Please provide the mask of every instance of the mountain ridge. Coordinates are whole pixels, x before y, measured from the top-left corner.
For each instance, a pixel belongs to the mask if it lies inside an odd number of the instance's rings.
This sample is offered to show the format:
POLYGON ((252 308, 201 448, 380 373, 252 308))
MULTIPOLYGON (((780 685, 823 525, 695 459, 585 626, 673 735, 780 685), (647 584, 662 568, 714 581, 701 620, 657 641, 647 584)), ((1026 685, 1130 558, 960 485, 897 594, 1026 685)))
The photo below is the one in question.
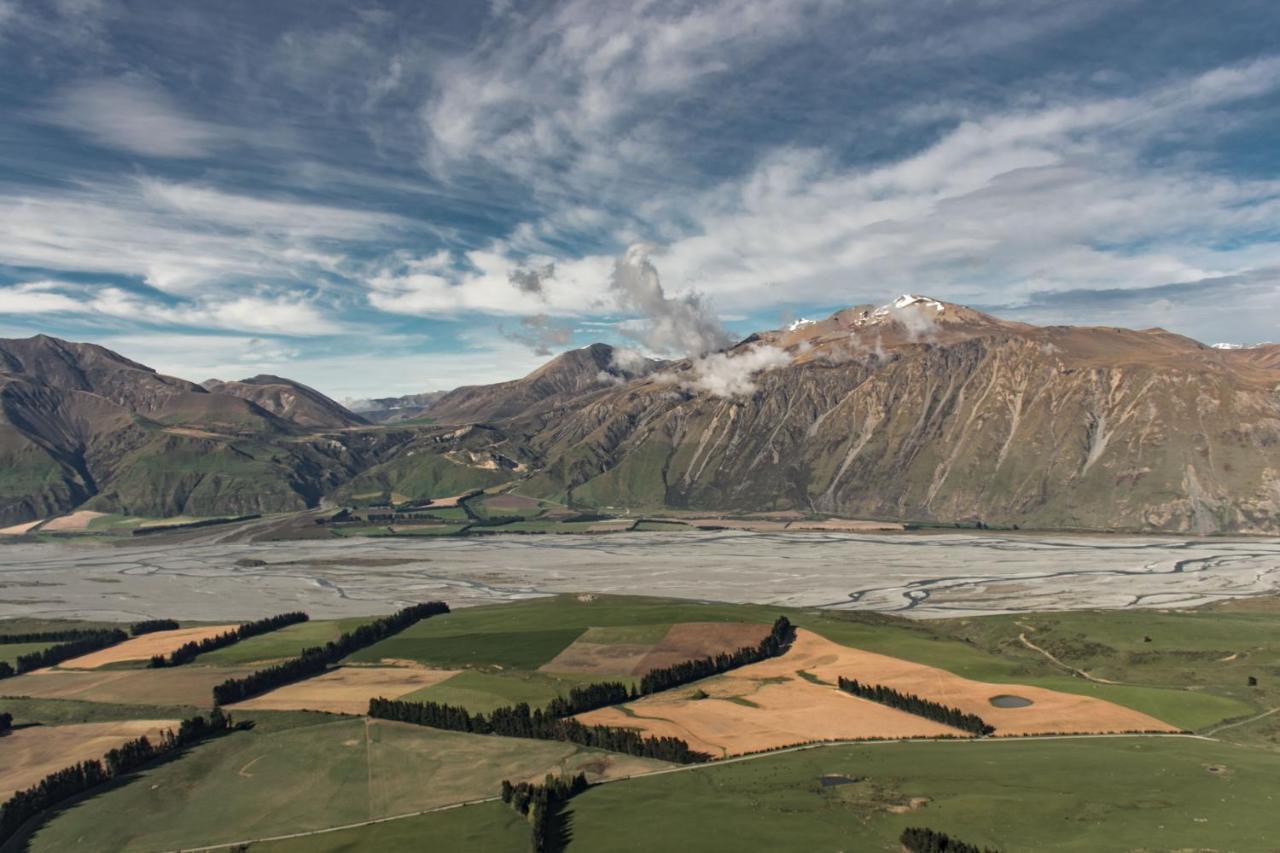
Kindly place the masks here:
POLYGON ((13 523, 82 504, 172 514, 200 507, 235 512, 289 510, 372 491, 420 499, 519 481, 521 493, 590 508, 786 511, 937 523, 974 523, 1054 529, 1119 529, 1201 533, 1280 533, 1280 347, 1222 351, 1162 329, 1029 325, 923 297, 905 296, 883 306, 854 306, 824 318, 757 333, 720 352, 672 361, 645 360, 602 343, 563 353, 521 379, 427 396, 414 423, 375 425, 301 384, 272 375, 197 387, 88 346, 0 342, 0 363, 21 370, 0 374, 0 453, 21 475, 0 483, 0 520, 13 523), (143 461, 123 472, 103 459, 117 445, 143 461), (174 476, 193 456, 197 454, 200 476, 174 476))

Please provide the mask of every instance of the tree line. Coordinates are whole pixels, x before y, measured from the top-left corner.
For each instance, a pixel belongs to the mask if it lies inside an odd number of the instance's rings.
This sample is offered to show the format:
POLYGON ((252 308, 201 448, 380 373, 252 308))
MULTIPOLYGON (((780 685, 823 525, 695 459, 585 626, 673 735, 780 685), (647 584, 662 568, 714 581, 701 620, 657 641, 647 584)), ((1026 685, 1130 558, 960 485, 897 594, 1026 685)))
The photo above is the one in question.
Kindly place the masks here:
POLYGON ((533 709, 526 703, 497 708, 487 715, 479 712, 473 714, 463 707, 431 702, 416 702, 375 698, 370 701, 368 716, 461 732, 570 742, 593 748, 685 764, 706 762, 712 758, 709 754, 693 750, 686 741, 671 737, 645 737, 635 730, 596 725, 589 726, 569 717, 562 718, 542 709, 533 709))
POLYGON ((235 629, 198 641, 192 641, 184 644, 167 656, 162 654, 152 656, 149 667, 156 668, 184 665, 202 654, 231 645, 248 638, 280 629, 289 625, 308 621, 309 617, 305 612, 298 611, 279 614, 271 617, 242 624, 235 629))
POLYGON ((130 634, 135 637, 154 632, 169 630, 176 630, 180 628, 179 623, 172 619, 153 619, 149 620, 145 620, 134 623, 130 626, 130 634))
POLYGON ((251 727, 252 723, 233 724, 229 716, 215 708, 208 718, 198 715, 182 721, 177 732, 166 730, 155 744, 145 736, 130 741, 108 752, 103 759, 88 760, 51 773, 32 787, 16 792, 0 806, 0 845, 8 840, 28 821, 44 811, 81 794, 103 783, 130 773, 163 756, 227 731, 251 727))
POLYGON ((520 814, 528 818, 531 826, 531 853, 551 853, 564 849, 568 842, 559 819, 564 805, 573 797, 588 789, 589 784, 584 773, 580 772, 566 781, 564 777, 548 774, 543 784, 539 785, 523 782, 514 785, 508 780, 503 780, 500 793, 502 801, 510 805, 520 814))
POLYGON ((66 642, 85 638, 96 634, 100 629, 67 629, 63 630, 7 634, 0 635, 0 644, 53 643, 66 642))
POLYGON ((0 678, 10 677, 46 667, 111 646, 128 639, 128 635, 118 628, 85 632, 80 638, 21 656, 16 659, 16 666, 11 666, 6 662, 0 662, 0 678))
POLYGON ((247 699, 286 684, 292 683, 324 672, 328 666, 357 651, 398 633, 421 620, 449 612, 449 606, 443 602, 426 602, 409 606, 389 616, 379 618, 358 627, 321 647, 304 648, 299 656, 240 678, 229 679, 213 688, 213 700, 216 705, 229 704, 247 699))
POLYGON ((999 853, 991 848, 981 848, 950 837, 945 833, 926 828, 912 827, 904 829, 899 839, 903 848, 910 853, 999 853))
POLYGON ((876 702, 981 736, 992 734, 996 730, 978 716, 947 705, 929 700, 914 694, 903 693, 883 685, 864 684, 854 679, 847 679, 840 675, 838 679, 838 688, 855 696, 876 702))
POLYGON ((641 679, 639 692, 642 696, 656 693, 780 655, 788 648, 795 638, 795 628, 784 615, 775 621, 769 634, 755 646, 746 646, 729 653, 724 653, 711 657, 686 661, 648 672, 641 679))

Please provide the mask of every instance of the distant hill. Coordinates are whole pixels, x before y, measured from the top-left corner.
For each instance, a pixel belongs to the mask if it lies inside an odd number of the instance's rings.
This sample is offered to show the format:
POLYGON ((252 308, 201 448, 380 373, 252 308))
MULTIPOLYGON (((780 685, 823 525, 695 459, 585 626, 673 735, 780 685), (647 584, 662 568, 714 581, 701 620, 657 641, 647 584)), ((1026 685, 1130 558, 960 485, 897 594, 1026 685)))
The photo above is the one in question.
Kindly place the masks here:
POLYGON ((239 381, 206 380, 201 386, 210 393, 233 396, 250 401, 272 414, 303 427, 322 429, 332 429, 368 425, 368 421, 312 388, 289 379, 268 375, 259 375, 239 381))
POLYGON ((583 506, 747 511, 780 510, 932 523, 1036 528, 1280 534, 1280 346, 1219 350, 1164 330, 1026 325, 922 297, 904 296, 885 306, 860 306, 757 334, 707 359, 659 362, 599 344, 563 353, 523 379, 432 394, 363 402, 357 414, 306 387, 276 376, 200 386, 156 373, 99 347, 40 338, 0 343, 0 522, 15 523, 81 505, 147 514, 288 510, 362 495, 428 498, 519 480, 521 492, 583 506))

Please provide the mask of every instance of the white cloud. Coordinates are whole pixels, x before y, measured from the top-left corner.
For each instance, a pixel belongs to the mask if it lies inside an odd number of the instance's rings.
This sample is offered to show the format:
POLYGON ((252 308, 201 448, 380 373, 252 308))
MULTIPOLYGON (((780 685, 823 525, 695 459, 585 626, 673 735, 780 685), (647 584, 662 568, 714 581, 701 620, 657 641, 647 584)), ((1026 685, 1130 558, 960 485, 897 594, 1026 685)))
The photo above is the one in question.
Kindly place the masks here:
POLYGON ((215 296, 180 301, 175 304, 164 304, 113 286, 96 286, 46 280, 0 286, 0 315, 52 315, 61 314, 105 317, 125 321, 164 325, 244 330, 285 335, 308 335, 331 334, 342 330, 342 325, 331 320, 315 305, 296 294, 215 296))
POLYGON ((101 145, 147 156, 170 158, 191 158, 207 156, 230 141, 229 133, 215 125, 189 116, 155 83, 137 76, 88 81, 66 89, 42 116, 47 122, 81 133, 101 145))

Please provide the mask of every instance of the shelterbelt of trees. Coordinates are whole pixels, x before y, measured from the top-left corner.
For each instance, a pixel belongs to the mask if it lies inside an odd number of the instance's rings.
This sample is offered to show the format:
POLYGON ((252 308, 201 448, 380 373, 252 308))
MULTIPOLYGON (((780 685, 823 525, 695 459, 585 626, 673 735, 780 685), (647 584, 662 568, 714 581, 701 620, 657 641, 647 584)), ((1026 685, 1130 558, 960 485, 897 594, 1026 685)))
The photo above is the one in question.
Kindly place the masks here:
POLYGON ((473 733, 572 742, 583 746, 685 764, 707 762, 712 756, 694 750, 683 740, 671 737, 643 737, 634 730, 595 725, 587 726, 573 719, 550 716, 543 709, 533 709, 526 703, 498 708, 488 715, 481 713, 473 714, 461 707, 430 702, 415 702, 375 698, 370 701, 369 716, 384 719, 443 729, 473 733))
POLYGON ((242 624, 235 629, 198 641, 193 641, 186 643, 168 655, 155 655, 150 660, 150 667, 155 668, 177 666, 187 663, 202 654, 232 645, 245 639, 309 620, 308 614, 298 611, 279 614, 271 617, 242 624))
POLYGON ((977 736, 993 734, 995 728, 976 715, 964 712, 960 709, 929 700, 914 694, 903 693, 883 685, 864 684, 856 680, 839 676, 838 688, 860 698, 866 699, 969 732, 977 736))
POLYGON ((17 792, 0 806, 0 844, 4 843, 20 830, 25 823, 45 811, 108 781, 128 774, 155 760, 206 739, 237 728, 250 728, 252 723, 233 724, 230 717, 215 708, 208 718, 198 715, 182 721, 177 732, 166 730, 156 744, 144 736, 130 741, 108 752, 103 759, 88 760, 51 773, 34 786, 17 792))
POLYGON ((563 849, 567 843, 566 833, 560 818, 561 810, 570 799, 586 790, 590 786, 584 773, 579 773, 566 781, 564 777, 548 774, 541 786, 525 782, 514 785, 508 780, 503 780, 500 791, 502 801, 512 806, 518 813, 527 817, 531 827, 531 853, 552 853, 563 849))
POLYGON ((436 601, 411 605, 387 617, 383 617, 361 626, 320 647, 311 647, 303 650, 299 656, 240 678, 229 679, 213 688, 213 700, 216 706, 242 701, 281 686, 323 673, 330 665, 359 650, 396 634, 421 620, 449 612, 448 604, 436 601))
POLYGON ((79 638, 32 653, 18 657, 15 666, 11 666, 6 662, 0 661, 0 679, 59 664, 64 661, 115 645, 128 639, 128 635, 123 631, 118 629, 107 629, 82 632, 79 638))
POLYGON ((100 629, 67 629, 63 630, 7 634, 0 635, 0 644, 55 643, 67 642, 86 638, 96 635, 100 629))

